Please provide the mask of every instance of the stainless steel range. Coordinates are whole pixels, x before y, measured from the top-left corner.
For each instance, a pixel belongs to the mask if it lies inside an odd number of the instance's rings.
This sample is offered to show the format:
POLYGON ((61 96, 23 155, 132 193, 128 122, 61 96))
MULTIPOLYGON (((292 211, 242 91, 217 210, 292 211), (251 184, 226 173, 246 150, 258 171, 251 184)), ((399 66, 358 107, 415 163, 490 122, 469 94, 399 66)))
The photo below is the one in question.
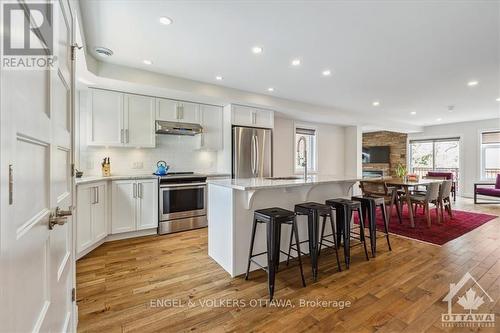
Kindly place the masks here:
POLYGON ((158 234, 166 234, 181 231, 199 228, 207 226, 206 205, 207 207, 206 190, 206 176, 192 173, 193 172, 180 172, 176 173, 171 173, 160 177, 159 184, 159 225, 158 234))

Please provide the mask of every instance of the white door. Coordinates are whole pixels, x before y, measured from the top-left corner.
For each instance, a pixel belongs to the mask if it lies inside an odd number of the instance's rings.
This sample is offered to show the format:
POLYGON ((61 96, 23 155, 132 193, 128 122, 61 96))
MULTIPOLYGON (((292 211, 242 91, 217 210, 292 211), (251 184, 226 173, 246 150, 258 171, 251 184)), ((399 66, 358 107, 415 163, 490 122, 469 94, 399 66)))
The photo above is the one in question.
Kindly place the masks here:
MULTIPOLYGON (((1 70, 1 114, 1 132, 0 167, 1 172, 0 209, 1 214, 0 225, 0 331, 12 332, 53 331, 73 331, 74 320, 71 293, 74 283, 72 225, 71 217, 58 219, 62 224, 49 229, 49 218, 55 211, 57 206, 66 211, 72 204, 73 182, 71 174, 72 155, 73 103, 73 66, 70 56, 70 47, 73 36, 73 18, 67 1, 54 1, 54 16, 57 20, 59 34, 54 36, 54 42, 59 48, 57 64, 54 70, 1 70)), ((25 4, 30 9, 30 2, 25 4)))
POLYGON ((155 147, 155 98, 137 95, 126 95, 127 105, 125 115, 125 130, 126 144, 135 147, 155 147))
POLYGON ((179 121, 178 116, 177 108, 178 104, 177 101, 166 99, 157 98, 156 100, 157 104, 156 111, 156 120, 169 121, 179 121))
POLYGON ((77 213, 76 230, 77 228, 76 237, 76 252, 78 253, 84 250, 90 246, 93 242, 92 223, 92 205, 94 204, 96 196, 95 193, 96 188, 93 183, 88 185, 79 185, 77 189, 77 213))
POLYGON ((158 227, 158 181, 155 179, 150 179, 146 180, 142 180, 137 182, 138 189, 137 202, 137 230, 152 228, 158 227))
POLYGON ((88 134, 88 144, 91 145, 120 146, 125 139, 124 137, 123 116, 123 102, 124 94, 111 91, 92 89, 90 94, 91 102, 89 115, 88 134))
POLYGON ((135 181, 131 180, 125 180, 121 181, 112 181, 112 221, 111 228, 112 226, 111 234, 133 231, 136 229, 136 220, 135 222, 136 207, 137 185, 135 181))
POLYGON ((106 209, 107 187, 105 182, 95 184, 94 189, 95 196, 93 202, 92 209, 92 242, 94 243, 106 237, 107 233, 107 213, 106 209))

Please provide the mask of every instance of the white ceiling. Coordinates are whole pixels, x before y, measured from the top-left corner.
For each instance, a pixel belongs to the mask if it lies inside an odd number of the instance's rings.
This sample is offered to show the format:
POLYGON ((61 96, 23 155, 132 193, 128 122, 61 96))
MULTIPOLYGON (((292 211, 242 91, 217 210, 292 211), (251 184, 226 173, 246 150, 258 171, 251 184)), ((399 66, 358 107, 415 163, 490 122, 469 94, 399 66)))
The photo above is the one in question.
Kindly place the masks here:
POLYGON ((102 61, 273 96, 329 107, 373 119, 385 118, 416 125, 434 125, 439 117, 445 123, 500 117, 500 103, 495 100, 500 97, 500 1, 333 1, 329 2, 299 1, 262 2, 258 1, 179 1, 80 0, 86 43, 91 54, 95 46, 105 46, 115 51, 113 56, 102 61), (173 18, 173 24, 165 26, 158 23, 161 16, 173 18), (253 54, 250 49, 256 45, 263 46, 264 52, 260 55, 253 54), (301 59, 302 65, 293 68, 289 62, 296 57, 301 59), (334 73, 329 77, 322 77, 321 71, 328 68, 334 73), (469 80, 478 80, 479 84, 473 88, 466 85, 469 80), (152 60, 152 66, 143 64, 144 59, 152 60), (376 99, 382 104, 378 107, 371 106, 376 99), (448 105, 455 105, 454 112, 448 112, 448 105), (222 81, 215 81, 216 74, 224 77, 222 81), (274 93, 267 92, 267 87, 274 87, 274 93))

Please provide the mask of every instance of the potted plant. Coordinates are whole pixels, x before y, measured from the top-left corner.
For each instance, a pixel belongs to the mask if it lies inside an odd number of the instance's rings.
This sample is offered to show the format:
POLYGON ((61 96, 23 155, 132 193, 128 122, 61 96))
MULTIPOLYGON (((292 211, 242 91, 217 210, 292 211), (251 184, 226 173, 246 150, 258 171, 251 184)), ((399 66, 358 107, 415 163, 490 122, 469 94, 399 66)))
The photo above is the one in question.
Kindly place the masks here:
POLYGON ((396 168, 395 171, 397 178, 403 179, 406 175, 407 174, 407 170, 405 166, 404 166, 400 163, 399 163, 396 168))

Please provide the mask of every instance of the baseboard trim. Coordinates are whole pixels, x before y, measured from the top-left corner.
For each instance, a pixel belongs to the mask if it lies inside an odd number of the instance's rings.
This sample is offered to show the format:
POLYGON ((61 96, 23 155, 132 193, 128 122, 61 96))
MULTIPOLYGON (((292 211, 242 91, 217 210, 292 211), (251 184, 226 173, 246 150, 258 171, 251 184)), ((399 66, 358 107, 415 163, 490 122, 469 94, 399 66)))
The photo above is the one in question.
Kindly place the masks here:
POLYGON ((109 235, 103 238, 87 248, 76 255, 76 260, 80 259, 97 248, 103 244, 107 242, 125 239, 134 238, 153 235, 158 235, 158 230, 155 226, 155 228, 148 229, 136 231, 122 233, 109 235))

